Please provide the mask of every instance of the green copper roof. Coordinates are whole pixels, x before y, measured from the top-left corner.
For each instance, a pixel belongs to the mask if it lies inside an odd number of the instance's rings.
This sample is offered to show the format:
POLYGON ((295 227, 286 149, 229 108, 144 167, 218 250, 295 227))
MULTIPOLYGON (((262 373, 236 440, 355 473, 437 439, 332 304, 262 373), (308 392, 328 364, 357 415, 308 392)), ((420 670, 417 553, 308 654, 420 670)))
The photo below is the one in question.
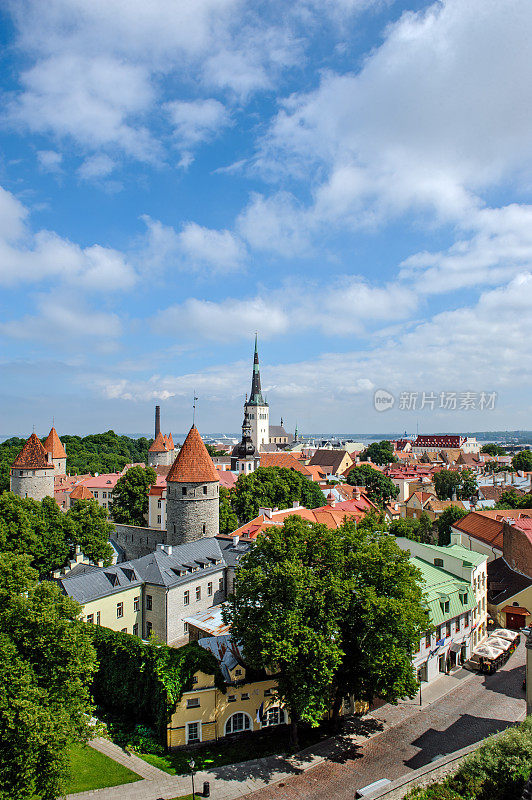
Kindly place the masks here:
POLYGON ((457 577, 446 571, 427 562, 420 558, 412 556, 410 562, 419 569, 422 575, 423 595, 428 607, 431 623, 436 626, 459 615, 472 610, 477 603, 470 583, 457 577), (445 602, 449 602, 449 610, 445 611, 445 602))
POLYGON ((487 560, 487 556, 457 544, 453 544, 445 546, 431 545, 428 544, 424 547, 428 547, 436 552, 450 555, 469 563, 475 566, 479 566, 487 560))

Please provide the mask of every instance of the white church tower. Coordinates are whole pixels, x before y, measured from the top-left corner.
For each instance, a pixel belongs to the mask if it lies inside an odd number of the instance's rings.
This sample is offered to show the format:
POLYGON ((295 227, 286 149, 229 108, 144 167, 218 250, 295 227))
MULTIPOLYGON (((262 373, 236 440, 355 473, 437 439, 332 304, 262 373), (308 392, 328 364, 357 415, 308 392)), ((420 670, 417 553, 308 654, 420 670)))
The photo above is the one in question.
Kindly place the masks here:
POLYGON ((251 393, 249 399, 245 401, 244 410, 245 421, 249 422, 249 426, 251 430, 251 439, 256 449, 260 452, 262 446, 269 443, 269 407, 263 398, 261 388, 257 338, 257 334, 255 337, 255 345, 253 371, 251 393))

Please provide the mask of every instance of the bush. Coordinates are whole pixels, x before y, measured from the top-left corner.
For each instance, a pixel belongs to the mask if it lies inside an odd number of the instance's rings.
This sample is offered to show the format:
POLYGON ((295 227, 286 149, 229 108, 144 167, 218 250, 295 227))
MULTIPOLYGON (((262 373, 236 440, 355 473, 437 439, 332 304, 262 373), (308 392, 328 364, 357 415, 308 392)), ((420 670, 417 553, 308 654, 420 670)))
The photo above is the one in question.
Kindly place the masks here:
POLYGON ((90 627, 99 664, 91 688, 95 701, 105 712, 124 724, 129 731, 137 724, 138 729, 136 737, 154 735, 159 742, 166 742, 166 729, 168 721, 183 693, 192 688, 194 673, 200 670, 204 673, 214 675, 216 686, 225 693, 226 689, 217 661, 212 654, 195 643, 176 649, 163 644, 142 642, 139 638, 102 627, 90 627))

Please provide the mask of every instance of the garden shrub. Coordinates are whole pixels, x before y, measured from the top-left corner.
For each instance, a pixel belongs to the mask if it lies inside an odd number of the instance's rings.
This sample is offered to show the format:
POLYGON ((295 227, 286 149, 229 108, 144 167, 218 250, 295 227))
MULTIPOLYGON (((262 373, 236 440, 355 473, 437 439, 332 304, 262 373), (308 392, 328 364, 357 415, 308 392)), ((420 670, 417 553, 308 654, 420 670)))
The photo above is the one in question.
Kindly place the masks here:
POLYGON ((166 727, 171 715, 184 692, 192 689, 194 673, 199 670, 214 677, 217 687, 225 693, 226 688, 216 659, 211 653, 195 643, 176 649, 155 642, 145 643, 136 637, 102 627, 93 627, 91 630, 99 664, 92 686, 94 701, 106 712, 131 726, 137 724, 141 731, 154 730, 159 742, 166 742, 166 727))

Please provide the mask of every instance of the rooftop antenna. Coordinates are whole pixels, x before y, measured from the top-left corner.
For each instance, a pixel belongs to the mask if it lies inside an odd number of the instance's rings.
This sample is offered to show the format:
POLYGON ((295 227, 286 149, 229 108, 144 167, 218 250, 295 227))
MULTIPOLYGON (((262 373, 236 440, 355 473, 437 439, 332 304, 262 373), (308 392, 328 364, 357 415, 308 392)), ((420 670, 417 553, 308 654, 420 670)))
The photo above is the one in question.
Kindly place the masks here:
POLYGON ((199 398, 195 395, 195 391, 194 389, 193 398, 193 427, 195 424, 195 416, 196 406, 196 402, 198 399, 199 398))

